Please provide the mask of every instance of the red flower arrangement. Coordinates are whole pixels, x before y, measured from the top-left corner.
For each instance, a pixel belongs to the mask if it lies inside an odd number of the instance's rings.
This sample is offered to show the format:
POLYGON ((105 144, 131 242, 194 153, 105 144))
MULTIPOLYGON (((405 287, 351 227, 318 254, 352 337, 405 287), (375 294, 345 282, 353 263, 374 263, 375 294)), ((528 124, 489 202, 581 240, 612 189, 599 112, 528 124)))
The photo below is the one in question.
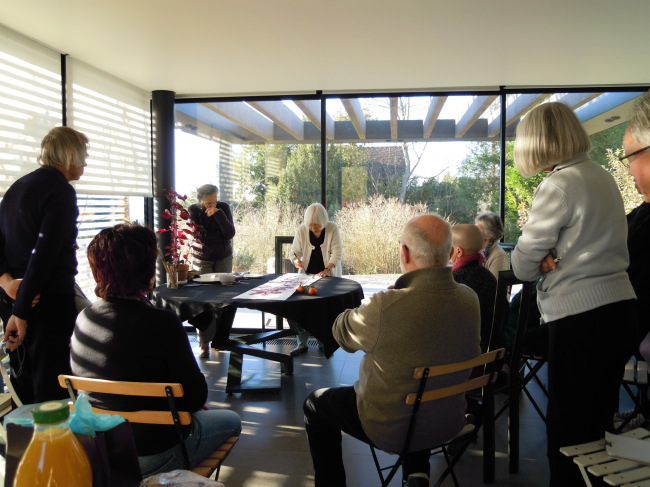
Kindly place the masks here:
POLYGON ((178 194, 175 190, 166 189, 162 192, 170 203, 170 208, 164 210, 160 216, 171 221, 168 228, 162 228, 157 231, 158 234, 169 232, 171 233, 171 242, 164 246, 165 250, 163 263, 169 276, 175 275, 175 270, 179 264, 191 262, 192 256, 192 250, 196 244, 201 244, 201 225, 189 222, 189 212, 186 207, 187 196, 178 194))

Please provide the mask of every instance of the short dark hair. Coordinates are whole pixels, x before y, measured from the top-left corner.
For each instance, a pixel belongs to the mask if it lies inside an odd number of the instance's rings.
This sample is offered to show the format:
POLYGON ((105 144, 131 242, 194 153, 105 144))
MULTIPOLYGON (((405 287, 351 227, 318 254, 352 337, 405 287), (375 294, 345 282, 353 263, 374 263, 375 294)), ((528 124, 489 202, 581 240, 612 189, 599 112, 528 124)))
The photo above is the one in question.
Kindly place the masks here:
POLYGON ((87 254, 91 270, 96 283, 95 294, 102 299, 111 296, 134 296, 148 292, 151 287, 151 281, 154 276, 157 256, 157 242, 155 233, 151 230, 136 223, 123 223, 101 230, 88 245, 87 254))

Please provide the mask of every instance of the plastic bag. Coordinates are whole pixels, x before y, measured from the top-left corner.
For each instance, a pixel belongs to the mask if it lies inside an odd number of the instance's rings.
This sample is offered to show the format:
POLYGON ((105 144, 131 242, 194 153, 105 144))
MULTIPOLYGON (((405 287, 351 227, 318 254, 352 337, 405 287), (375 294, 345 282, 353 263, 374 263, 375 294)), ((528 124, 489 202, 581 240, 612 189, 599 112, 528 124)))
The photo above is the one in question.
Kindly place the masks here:
POLYGON ((70 428, 74 433, 85 434, 91 436, 95 436, 97 432, 102 432, 107 431, 124 422, 126 420, 118 415, 99 414, 93 413, 92 408, 85 394, 80 392, 75 402, 75 408, 70 420, 70 428))
MULTIPOLYGON (((85 394, 80 393, 75 402, 75 409, 70 415, 70 429, 75 433, 96 436, 96 432, 102 432, 107 431, 124 422, 126 420, 118 415, 99 414, 93 413, 92 408, 85 394)), ((30 404, 15 409, 5 417, 5 423, 12 423, 27 427, 33 427, 33 421, 31 412, 35 405, 30 404)))
POLYGON ((141 482, 140 487, 225 487, 224 483, 209 479, 187 470, 174 470, 169 472, 158 474, 148 477, 141 482))

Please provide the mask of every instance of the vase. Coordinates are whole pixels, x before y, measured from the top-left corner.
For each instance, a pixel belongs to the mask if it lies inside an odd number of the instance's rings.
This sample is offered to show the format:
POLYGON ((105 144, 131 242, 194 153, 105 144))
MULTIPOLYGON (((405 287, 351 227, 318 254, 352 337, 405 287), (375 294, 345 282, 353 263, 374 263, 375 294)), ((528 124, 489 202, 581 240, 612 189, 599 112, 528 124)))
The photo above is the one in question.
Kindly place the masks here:
POLYGON ((188 277, 189 268, 190 268, 189 264, 183 263, 177 265, 177 282, 180 282, 187 281, 188 277))
POLYGON ((165 268, 167 272, 167 287, 174 289, 178 288, 177 270, 177 266, 170 264, 165 264, 165 268))

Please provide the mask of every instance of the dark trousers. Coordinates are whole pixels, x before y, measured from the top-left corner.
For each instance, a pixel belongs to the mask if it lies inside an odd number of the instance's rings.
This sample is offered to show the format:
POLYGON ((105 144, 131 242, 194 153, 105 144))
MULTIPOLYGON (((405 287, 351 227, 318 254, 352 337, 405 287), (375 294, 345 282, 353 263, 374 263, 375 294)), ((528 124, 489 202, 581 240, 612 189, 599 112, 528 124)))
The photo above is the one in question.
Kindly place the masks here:
MULTIPOLYGON (((346 479, 342 451, 342 431, 367 444, 372 444, 371 440, 366 436, 359 418, 356 401, 356 394, 353 387, 334 388, 320 389, 310 394, 303 405, 306 429, 315 472, 315 487, 346 487, 346 479)), ((404 477, 411 473, 421 472, 429 474, 429 450, 415 452, 407 456, 402 467, 404 477)))
POLYGON ((619 390, 625 364, 633 353, 638 342, 638 329, 632 299, 611 304, 549 323, 548 388, 549 393, 547 419, 548 453, 550 472, 550 486, 574 487, 584 484, 579 470, 572 460, 559 452, 560 447, 590 442, 603 438, 606 430, 612 427, 613 414, 617 409, 619 390))
MULTIPOLYGON (((27 323, 27 331, 23 345, 9 354, 11 369, 11 382, 18 396, 25 405, 69 397, 67 390, 58 385, 58 374, 70 374, 70 342, 77 315, 75 299, 73 294, 42 296, 27 323)), ((0 312, 2 320, 6 323, 11 315, 11 302, 5 295, 0 312)))

